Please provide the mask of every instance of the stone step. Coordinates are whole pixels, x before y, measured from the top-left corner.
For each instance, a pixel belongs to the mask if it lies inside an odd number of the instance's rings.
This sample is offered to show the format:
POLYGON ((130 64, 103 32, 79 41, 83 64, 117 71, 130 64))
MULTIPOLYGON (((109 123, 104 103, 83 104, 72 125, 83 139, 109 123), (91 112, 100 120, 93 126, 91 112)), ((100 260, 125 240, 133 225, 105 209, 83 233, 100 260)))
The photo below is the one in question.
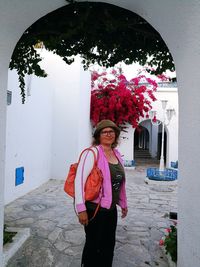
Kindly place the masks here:
POLYGON ((140 150, 136 150, 135 149, 134 154, 135 159, 140 158, 151 158, 151 156, 148 150, 138 149, 140 150))
POLYGON ((150 166, 158 166, 159 164, 159 160, 151 158, 135 158, 135 165, 138 166, 148 164, 150 166))
POLYGON ((137 154, 133 155, 136 157, 134 158, 151 158, 151 155, 144 155, 146 154, 142 155, 135 155, 137 154))

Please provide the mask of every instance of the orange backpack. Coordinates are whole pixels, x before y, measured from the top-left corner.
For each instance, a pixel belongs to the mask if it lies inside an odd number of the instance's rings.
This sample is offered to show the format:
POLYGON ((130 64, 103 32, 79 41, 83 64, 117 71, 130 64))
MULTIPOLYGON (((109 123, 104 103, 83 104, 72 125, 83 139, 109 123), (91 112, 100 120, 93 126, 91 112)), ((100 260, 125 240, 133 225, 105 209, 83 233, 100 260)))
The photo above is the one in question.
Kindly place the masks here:
POLYGON ((71 197, 75 197, 75 179, 78 166, 81 159, 82 154, 86 151, 92 151, 94 158, 94 164, 92 169, 86 181, 84 190, 85 192, 85 199, 86 201, 90 201, 96 199, 99 195, 103 180, 103 176, 101 171, 98 167, 97 164, 97 160, 95 152, 90 148, 86 148, 86 149, 82 151, 79 158, 78 163, 75 163, 70 166, 69 172, 66 179, 64 187, 64 191, 71 197))

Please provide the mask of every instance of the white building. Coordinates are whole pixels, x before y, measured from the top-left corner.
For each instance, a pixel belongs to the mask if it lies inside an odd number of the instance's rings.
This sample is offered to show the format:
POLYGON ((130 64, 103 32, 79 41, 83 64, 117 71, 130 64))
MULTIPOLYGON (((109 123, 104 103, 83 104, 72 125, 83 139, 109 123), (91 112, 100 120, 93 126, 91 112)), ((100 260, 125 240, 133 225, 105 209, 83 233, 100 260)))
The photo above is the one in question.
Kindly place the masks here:
MULTIPOLYGON (((89 117, 90 105, 90 93, 91 83, 89 71, 84 71, 79 58, 69 67, 58 55, 42 50, 40 55, 43 57, 42 66, 48 74, 48 78, 39 78, 35 76, 26 76, 26 101, 24 105, 21 104, 21 100, 18 77, 15 71, 8 71, 8 91, 12 93, 12 99, 10 104, 7 109, 6 153, 5 184, 5 204, 10 202, 34 189, 51 178, 64 179, 70 164, 76 161, 79 153, 82 149, 91 144, 92 130, 89 117), (21 178, 16 173, 22 169, 21 178)), ((170 103, 176 111, 176 115, 167 133, 168 145, 168 161, 177 160, 178 152, 177 120, 178 116, 177 90, 172 88, 161 88, 155 95, 158 100, 154 104, 154 109, 158 111, 158 120, 161 115, 159 99, 168 99, 170 103)), ((123 154, 125 160, 134 160, 134 131, 130 125, 129 130, 127 134, 121 134, 129 138, 121 140, 120 150, 123 154)), ((141 121, 141 125, 148 129, 150 139, 148 148, 154 158, 157 152, 158 134, 159 127, 152 126, 149 120, 141 121)))
POLYGON ((34 189, 51 178, 60 179, 65 179, 69 165, 77 160, 77 156, 81 150, 90 144, 91 140, 91 129, 89 117, 90 107, 90 88, 91 80, 90 73, 84 71, 80 63, 80 59, 77 58, 76 62, 69 66, 58 56, 44 50, 41 52, 44 59, 42 65, 48 74, 48 78, 39 78, 35 76, 26 77, 26 91, 27 93, 25 105, 21 104, 21 99, 18 81, 18 77, 15 71, 9 71, 8 80, 8 90, 12 92, 12 99, 11 104, 7 106, 6 149, 5 182, 5 187, 4 200, 6 204, 34 189), (19 167, 24 169, 24 179, 16 176, 16 169, 20 171, 19 167))
MULTIPOLYGON (((164 156, 166 163, 166 167, 170 167, 171 162, 176 162, 178 159, 178 92, 177 87, 169 87, 174 84, 165 84, 164 82, 162 87, 158 87, 157 91, 155 94, 157 101, 152 103, 152 110, 156 110, 156 118, 159 123, 164 121, 164 115, 165 117, 164 156), (166 109, 173 109, 173 114, 172 118, 169 122, 166 116, 166 111, 163 115, 161 100, 166 100, 168 101, 166 109)), ((163 124, 157 125, 157 122, 153 125, 150 119, 141 118, 139 125, 141 130, 141 133, 134 129, 129 125, 127 129, 127 133, 122 133, 123 139, 120 145, 120 150, 124 156, 124 159, 128 161, 135 160, 136 153, 140 151, 148 152, 150 157, 158 159, 160 158, 161 143, 162 125, 163 124)))
MULTIPOLYGON (((179 213, 178 236, 178 241, 179 245, 178 252, 179 256, 178 263, 178 267, 183 267, 200 266, 200 259, 199 255, 200 247, 200 236, 199 232, 200 216, 199 210, 200 200, 199 188, 200 186, 199 171, 200 159, 199 155, 200 141, 200 121, 199 117, 200 111, 199 71, 200 67, 200 55, 199 51, 200 43, 200 33, 199 35, 200 23, 199 17, 200 11, 200 2, 195 0, 187 1, 174 0, 167 1, 149 0, 128 0, 124 1, 104 0, 104 2, 118 5, 134 12, 146 19, 160 34, 168 46, 175 63, 178 82, 179 96, 179 152, 178 150, 179 168, 179 200, 178 215, 179 213)), ((30 25, 43 16, 67 3, 63 0, 40 0, 31 1, 23 0, 14 2, 10 0, 2 0, 0 3, 0 23, 1 27, 0 34, 0 114, 0 209, 0 266, 2 261, 2 240, 4 213, 4 187, 5 183, 6 139, 6 106, 7 73, 9 62, 14 48, 17 42, 23 33, 30 25)))

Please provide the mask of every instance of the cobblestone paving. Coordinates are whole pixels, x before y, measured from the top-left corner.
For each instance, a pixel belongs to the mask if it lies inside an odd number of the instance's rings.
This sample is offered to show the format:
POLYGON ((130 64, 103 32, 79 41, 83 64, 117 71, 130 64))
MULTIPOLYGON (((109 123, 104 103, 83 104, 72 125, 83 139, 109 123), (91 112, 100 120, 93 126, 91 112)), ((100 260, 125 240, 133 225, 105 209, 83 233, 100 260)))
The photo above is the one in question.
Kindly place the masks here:
MULTIPOLYGON (((25 244, 9 262, 7 266, 12 267, 80 267, 80 262, 81 254, 84 243, 84 232, 82 227, 77 221, 76 215, 74 214, 72 200, 63 193, 63 181, 51 180, 50 181, 23 197, 6 206, 5 213, 5 221, 8 226, 27 227, 31 228, 31 237, 27 240, 25 244)), ((113 267, 168 267, 166 258, 159 247, 158 243, 163 234, 165 228, 171 223, 167 217, 168 211, 177 211, 177 185, 163 184, 159 182, 154 185, 144 183, 146 165, 142 167, 137 167, 136 170, 127 170, 127 192, 129 208, 128 216, 124 219, 121 219, 119 209, 119 216, 117 232, 117 239, 113 267)))

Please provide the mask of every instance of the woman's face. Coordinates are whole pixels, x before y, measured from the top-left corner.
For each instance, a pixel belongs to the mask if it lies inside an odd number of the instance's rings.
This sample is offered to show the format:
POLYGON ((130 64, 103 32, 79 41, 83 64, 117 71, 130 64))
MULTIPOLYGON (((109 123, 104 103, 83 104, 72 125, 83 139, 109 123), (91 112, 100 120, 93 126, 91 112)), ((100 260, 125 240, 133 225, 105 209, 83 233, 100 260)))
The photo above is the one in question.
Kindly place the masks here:
POLYGON ((100 133, 100 144, 105 145, 112 145, 115 141, 116 136, 115 132, 113 128, 108 127, 103 129, 102 129, 100 133))

